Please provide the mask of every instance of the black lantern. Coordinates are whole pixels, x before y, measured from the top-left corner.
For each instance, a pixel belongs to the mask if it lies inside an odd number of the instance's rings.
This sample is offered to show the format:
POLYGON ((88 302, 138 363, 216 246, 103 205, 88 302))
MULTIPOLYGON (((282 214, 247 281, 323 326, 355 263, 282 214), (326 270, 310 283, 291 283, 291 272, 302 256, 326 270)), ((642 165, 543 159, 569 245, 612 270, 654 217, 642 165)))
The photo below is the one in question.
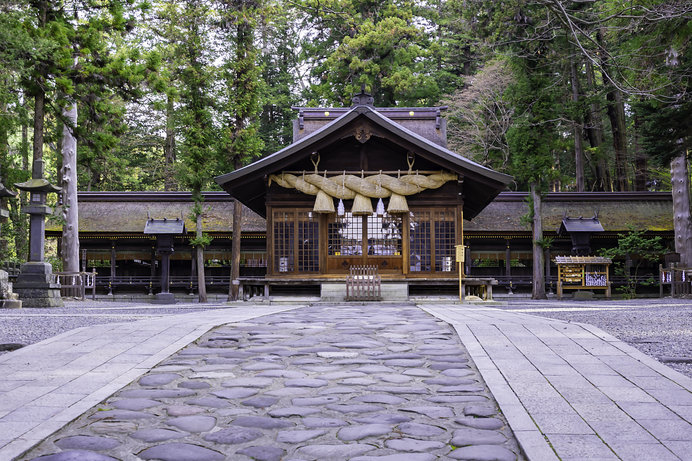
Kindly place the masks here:
POLYGON ((184 220, 180 218, 169 219, 167 218, 159 219, 149 218, 145 225, 144 234, 151 235, 155 235, 157 240, 156 253, 161 256, 161 292, 155 296, 153 303, 160 304, 171 304, 175 303, 175 297, 170 291, 170 256, 174 251, 174 237, 177 235, 184 235, 186 232, 184 220))

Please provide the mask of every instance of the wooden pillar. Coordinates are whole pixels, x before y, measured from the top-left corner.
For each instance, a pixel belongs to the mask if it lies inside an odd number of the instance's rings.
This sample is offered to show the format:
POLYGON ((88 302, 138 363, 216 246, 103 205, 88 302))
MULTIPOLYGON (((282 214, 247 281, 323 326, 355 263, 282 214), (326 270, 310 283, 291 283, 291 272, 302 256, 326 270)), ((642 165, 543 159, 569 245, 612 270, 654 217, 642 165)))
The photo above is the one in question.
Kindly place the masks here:
POLYGON ((318 230, 319 246, 318 244, 319 252, 319 274, 327 274, 327 264, 328 242, 328 228, 329 214, 319 214, 317 222, 319 226, 318 230))
POLYGON ((465 265, 466 267, 465 274, 467 277, 471 275, 471 256, 470 245, 468 244, 464 241, 464 245, 466 246, 465 259, 465 265))
POLYGON ((112 241, 111 246, 110 269, 109 287, 109 291, 108 296, 113 295, 113 288, 114 280, 116 276, 116 256, 115 241, 112 241))
POLYGON ((156 275, 156 259, 155 250, 153 246, 151 249, 151 261, 150 272, 149 293, 147 293, 151 296, 153 296, 153 285, 156 275))
POLYGON ((545 271, 545 283, 549 288, 549 292, 551 295, 553 294, 552 289, 552 283, 550 280, 551 274, 550 255, 550 251, 549 247, 544 249, 545 271))
POLYGON ((505 274, 509 281, 508 294, 513 294, 513 287, 511 269, 511 253, 510 240, 508 239, 506 240, 505 259, 505 274))
POLYGON ((405 213, 402 217, 402 245, 401 249, 402 253, 402 272, 404 275, 408 275, 410 271, 410 213, 405 213))
POLYGON ((193 287, 195 278, 196 278, 197 272, 197 267, 195 249, 192 249, 191 254, 191 261, 190 284, 190 288, 189 293, 190 295, 194 295, 194 291, 193 287))

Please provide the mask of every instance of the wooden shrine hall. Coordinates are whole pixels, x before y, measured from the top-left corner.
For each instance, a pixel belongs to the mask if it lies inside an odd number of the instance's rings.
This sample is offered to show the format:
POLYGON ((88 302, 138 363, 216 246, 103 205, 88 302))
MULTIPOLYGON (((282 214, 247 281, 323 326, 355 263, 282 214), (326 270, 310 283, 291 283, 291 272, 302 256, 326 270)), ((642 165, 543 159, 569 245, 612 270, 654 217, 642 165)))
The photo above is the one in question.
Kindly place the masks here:
POLYGON ((381 283, 382 299, 406 299, 410 285, 451 284, 459 279, 454 247, 464 243, 463 220, 473 220, 508 185, 511 177, 482 166, 447 149, 445 120, 441 116, 442 107, 412 108, 376 108, 370 95, 363 92, 355 96, 351 108, 298 108, 298 118, 294 122, 294 143, 237 171, 217 177, 216 182, 235 199, 266 220, 266 274, 263 283, 271 285, 319 286, 322 299, 344 299, 349 274, 358 266, 374 269, 381 283))

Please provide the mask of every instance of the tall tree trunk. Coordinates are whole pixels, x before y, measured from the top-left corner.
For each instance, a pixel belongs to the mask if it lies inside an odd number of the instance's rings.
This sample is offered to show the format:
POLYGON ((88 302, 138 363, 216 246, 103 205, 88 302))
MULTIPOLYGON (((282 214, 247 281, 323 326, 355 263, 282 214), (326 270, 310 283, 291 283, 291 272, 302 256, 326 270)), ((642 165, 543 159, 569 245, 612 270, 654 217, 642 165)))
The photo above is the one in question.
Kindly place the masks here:
POLYGON ((45 94, 43 89, 39 88, 36 93, 35 97, 34 112, 33 152, 32 175, 32 179, 41 179, 43 176, 43 147, 44 141, 43 136, 45 108, 45 94))
POLYGON ((171 96, 167 96, 166 119, 166 129, 164 147, 165 172, 164 183, 164 189, 167 191, 174 190, 176 187, 175 177, 173 173, 173 170, 176 158, 175 145, 175 132, 174 109, 174 102, 171 96))
MULTIPOLYGON (((15 225, 15 247, 16 255, 19 260, 23 261, 28 259, 28 216, 20 210, 28 204, 28 193, 24 191, 19 191, 19 205, 16 207, 18 212, 15 213, 13 221, 15 225)), ((21 151, 22 171, 29 172, 29 152, 28 129, 28 125, 26 120, 22 120, 21 133, 21 151)), ((28 111, 29 105, 25 99, 24 104, 28 111)))
MULTIPOLYGON (((197 279, 198 285, 198 299, 199 303, 203 303, 207 302, 206 286, 204 264, 204 248, 199 244, 196 248, 197 279)), ((196 238, 200 240, 203 234, 202 229, 202 215, 200 212, 196 217, 196 238)))
POLYGON ((62 176, 63 214, 64 222, 62 236, 62 249, 63 270, 67 272, 79 272, 78 198, 77 193, 77 142, 73 131, 77 124, 77 104, 73 103, 63 110, 63 116, 70 124, 63 124, 62 139, 62 176))
POLYGON ((635 161, 634 184, 634 190, 639 191, 644 191, 648 190, 647 186, 648 178, 648 159, 646 154, 640 144, 640 137, 639 133, 641 128, 641 121, 639 116, 635 112, 634 119, 634 149, 635 161))
POLYGON ((626 128, 624 106, 621 92, 615 88, 611 88, 606 95, 608 102, 607 113, 611 123, 611 127, 613 138, 613 144, 615 155, 615 172, 617 188, 620 192, 629 190, 628 184, 626 167, 627 157, 627 149, 626 128))
POLYGON ((680 254, 680 263, 683 267, 692 268, 692 218, 690 214, 690 188, 689 169, 687 155, 683 154, 673 159, 671 163, 671 173, 673 202, 675 245, 675 251, 680 254))
MULTIPOLYGON (((595 151, 595 158, 592 165, 596 181, 595 180, 594 190, 603 191, 607 190, 610 183, 610 180, 608 168, 604 153, 602 151, 602 145, 604 140, 603 131, 603 126, 600 107, 597 102, 593 100, 586 115, 586 132, 590 145, 595 151)), ((596 85, 594 71, 592 63, 586 60, 586 78, 589 91, 592 95, 596 93, 596 85)))
MULTIPOLYGON (((615 87, 612 83, 604 82, 607 88, 606 96, 607 102, 607 114, 610 120, 615 158, 615 177, 617 190, 622 191, 628 190, 628 185, 626 168, 627 156, 627 148, 626 125, 623 96, 621 91, 615 87)), ((601 67, 606 74, 611 75, 611 70, 604 53, 601 53, 601 67)), ((607 48, 600 29, 596 36, 598 42, 604 50, 607 48)))
POLYGON ((242 221, 242 204, 236 199, 234 203, 233 222, 232 241, 231 282, 229 292, 229 300, 234 301, 238 299, 239 293, 240 259, 241 243, 242 221))
MULTIPOLYGON (((573 124, 575 155, 575 175, 577 192, 582 192, 585 190, 584 171, 584 160, 582 124, 581 117, 575 117, 573 124)), ((570 58, 571 92, 572 101, 575 106, 578 104, 580 96, 580 92, 577 68, 574 55, 570 58)))
POLYGON ((545 281, 544 272, 545 266, 543 249, 538 242, 542 240, 543 236, 541 213, 542 204, 540 195, 537 191, 537 185, 533 182, 530 186, 530 190, 533 207, 532 233, 533 247, 533 276, 532 299, 546 299, 545 288, 545 281))

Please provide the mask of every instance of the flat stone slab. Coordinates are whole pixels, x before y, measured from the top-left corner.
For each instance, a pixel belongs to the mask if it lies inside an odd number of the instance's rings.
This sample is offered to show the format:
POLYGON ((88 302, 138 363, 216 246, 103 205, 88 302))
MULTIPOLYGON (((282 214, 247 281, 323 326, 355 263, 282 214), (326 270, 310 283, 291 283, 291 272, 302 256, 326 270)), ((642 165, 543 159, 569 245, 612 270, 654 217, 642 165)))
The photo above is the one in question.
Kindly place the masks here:
POLYGON ((313 414, 320 413, 322 410, 319 408, 312 407, 308 407, 290 406, 291 407, 280 408, 269 410, 268 414, 273 417, 307 416, 313 414))
POLYGON ((445 433, 445 429, 434 425, 411 422, 407 423, 403 423, 398 426, 398 430, 402 433, 407 435, 425 437, 436 437, 441 435, 445 433))
POLYGON ((316 438, 328 433, 328 431, 324 430, 315 429, 313 430, 303 430, 281 431, 278 433, 276 438, 277 442, 289 443, 294 444, 300 443, 316 438))
POLYGON ((230 387, 253 388, 262 388, 267 387, 273 384, 274 380, 270 378, 260 377, 243 377, 239 378, 236 378, 222 382, 222 387, 230 387))
POLYGON ((130 434, 130 437, 150 443, 159 442, 186 437, 188 433, 176 431, 168 429, 154 428, 147 428, 138 430, 130 434))
POLYGON ((280 461, 283 457, 285 450, 278 447, 270 446, 251 446, 237 451, 236 453, 247 456, 255 460, 260 461, 280 461))
POLYGON ((393 439, 385 441, 385 446, 392 449, 403 452, 424 452, 438 450, 446 446, 443 442, 435 441, 428 441, 409 438, 402 438, 400 439, 393 439))
POLYGON ((346 427, 339 430, 337 434, 338 438, 344 441, 354 441, 361 440, 368 437, 379 436, 387 434, 392 431, 392 426, 384 424, 364 424, 362 425, 358 425, 346 427))
POLYGON ((140 398, 133 398, 131 399, 121 399, 110 402, 110 405, 117 409, 130 410, 134 411, 138 411, 157 406, 161 405, 161 402, 155 400, 140 398))
POLYGON ((121 442, 111 438, 96 436, 79 436, 74 436, 66 437, 55 442, 58 447, 64 450, 68 450, 72 449, 97 451, 108 450, 117 447, 121 442))
POLYGON ((34 459, 36 461, 117 461, 115 458, 96 452, 84 450, 71 450, 62 452, 43 456, 34 459))
POLYGON ((408 407, 400 408, 401 411, 417 413, 434 419, 441 418, 451 418, 455 416, 453 411, 450 407, 436 406, 422 406, 418 407, 408 407))
POLYGON ((261 430, 243 427, 231 427, 208 434, 204 436, 204 440, 221 444, 240 444, 253 441, 263 436, 265 434, 261 430))
POLYGON ((257 416, 240 416, 232 421, 230 424, 235 426, 250 427, 265 429, 272 429, 289 427, 294 426, 294 423, 269 417, 257 416))
POLYGON ((146 375, 139 380, 139 384, 142 386, 159 386, 169 384, 177 379, 181 378, 181 375, 174 373, 155 373, 146 375))
POLYGON ((452 439, 451 443, 456 446, 483 445, 498 445, 503 443, 506 441, 506 437, 501 433, 497 431, 472 428, 468 427, 454 431, 454 436, 452 439))
POLYGON ((299 456, 304 456, 308 459, 327 460, 349 459, 368 452, 374 449, 373 446, 366 444, 338 444, 333 445, 312 445, 301 447, 296 450, 296 454, 299 456))
POLYGON ((137 455, 141 458, 147 460, 178 461, 185 461, 194 459, 196 461, 222 461, 226 459, 225 455, 219 452, 200 446, 187 443, 168 443, 149 448, 144 450, 137 455))
POLYGON ((184 416, 168 419, 165 423, 187 432, 207 432, 214 428, 216 424, 216 418, 211 416, 199 415, 194 415, 192 416, 184 416))
POLYGON ((459 460, 478 461, 516 461, 517 457, 516 454, 506 448, 495 445, 491 445, 489 446, 471 446, 461 447, 449 453, 447 456, 453 459, 459 460))
POLYGON ((406 453, 405 455, 397 454, 377 456, 360 456, 352 458, 351 457, 351 461, 433 461, 437 459, 436 455, 424 453, 406 453))

